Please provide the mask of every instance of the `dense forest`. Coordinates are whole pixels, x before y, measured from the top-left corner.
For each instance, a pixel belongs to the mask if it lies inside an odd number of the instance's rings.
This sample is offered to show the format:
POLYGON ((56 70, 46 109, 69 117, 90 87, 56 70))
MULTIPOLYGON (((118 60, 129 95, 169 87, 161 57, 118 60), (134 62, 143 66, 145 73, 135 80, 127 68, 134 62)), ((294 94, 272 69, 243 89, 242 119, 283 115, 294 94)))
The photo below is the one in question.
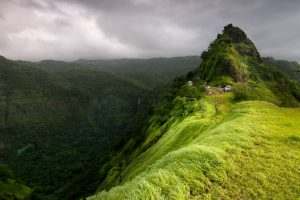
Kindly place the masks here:
POLYGON ((136 115, 146 118, 147 111, 156 100, 161 87, 177 76, 196 67, 199 62, 199 57, 190 57, 166 58, 130 60, 124 60, 88 61, 78 61, 70 63, 57 61, 44 61, 36 63, 20 61, 12 61, 2 57, 0 61, 0 122, 1 136, 0 154, 2 174, 15 174, 13 175, 1 175, 11 182, 13 181, 17 184, 24 184, 25 192, 14 194, 15 190, 3 190, 3 198, 14 195, 20 198, 30 194, 33 199, 72 199, 91 194, 96 190, 100 180, 98 172, 100 166, 112 155, 111 150, 130 124, 136 123, 136 115))

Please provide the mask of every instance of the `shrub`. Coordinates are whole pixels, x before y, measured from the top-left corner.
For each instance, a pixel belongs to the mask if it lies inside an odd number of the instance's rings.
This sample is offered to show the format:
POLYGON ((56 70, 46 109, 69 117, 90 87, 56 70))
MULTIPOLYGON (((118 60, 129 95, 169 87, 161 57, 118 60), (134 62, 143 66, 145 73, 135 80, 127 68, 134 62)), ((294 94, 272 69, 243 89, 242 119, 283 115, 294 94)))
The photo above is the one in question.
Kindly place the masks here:
POLYGON ((237 101, 248 100, 250 99, 250 95, 248 89, 248 85, 245 83, 237 83, 233 88, 233 99, 237 101))
POLYGON ((274 93, 270 90, 262 83, 257 83, 250 81, 251 82, 239 83, 235 84, 233 88, 233 99, 237 101, 250 100, 256 100, 265 101, 276 104, 276 105, 280 105, 280 102, 274 93))
POLYGON ((200 107, 198 106, 197 101, 196 99, 188 99, 184 97, 177 96, 174 100, 173 103, 174 108, 173 108, 172 112, 172 116, 175 116, 181 118, 185 117, 189 115, 191 115, 195 112, 199 110, 200 107))
POLYGON ((191 86, 187 85, 183 85, 178 92, 178 96, 183 97, 190 98, 194 98, 198 99, 202 97, 203 94, 201 90, 197 87, 193 85, 191 86))

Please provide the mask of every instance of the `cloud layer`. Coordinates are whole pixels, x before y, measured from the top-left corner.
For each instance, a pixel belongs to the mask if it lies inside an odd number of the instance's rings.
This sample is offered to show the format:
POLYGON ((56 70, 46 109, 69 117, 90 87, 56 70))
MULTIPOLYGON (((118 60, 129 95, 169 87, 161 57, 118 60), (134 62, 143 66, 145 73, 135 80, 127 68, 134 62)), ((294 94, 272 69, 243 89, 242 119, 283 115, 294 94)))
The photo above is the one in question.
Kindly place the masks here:
POLYGON ((300 28, 299 24, 300 18, 300 1, 296 0, 256 0, 250 1, 240 0, 125 0, 11 0, 0 0, 0 54, 12 59, 35 60, 49 59, 70 60, 81 58, 91 59, 129 57, 146 57, 192 55, 199 55, 203 51, 227 23, 232 23, 244 29, 248 35, 252 39, 263 56, 273 56, 277 58, 300 61, 300 28))

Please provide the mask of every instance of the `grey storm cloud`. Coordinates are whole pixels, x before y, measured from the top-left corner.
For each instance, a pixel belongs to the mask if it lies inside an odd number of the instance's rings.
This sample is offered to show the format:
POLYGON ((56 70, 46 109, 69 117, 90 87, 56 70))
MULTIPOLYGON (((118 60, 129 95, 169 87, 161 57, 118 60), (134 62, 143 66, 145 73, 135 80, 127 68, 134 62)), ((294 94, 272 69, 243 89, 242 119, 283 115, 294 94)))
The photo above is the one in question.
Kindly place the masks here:
POLYGON ((35 60, 49 59, 72 60, 80 58, 94 59, 101 58, 173 56, 188 55, 199 55, 203 51, 222 29, 226 24, 231 23, 242 28, 256 45, 263 56, 272 56, 276 58, 300 61, 300 28, 299 24, 300 18, 300 1, 296 0, 226 0, 112 0, 0 0, 0 54, 12 59, 35 60))

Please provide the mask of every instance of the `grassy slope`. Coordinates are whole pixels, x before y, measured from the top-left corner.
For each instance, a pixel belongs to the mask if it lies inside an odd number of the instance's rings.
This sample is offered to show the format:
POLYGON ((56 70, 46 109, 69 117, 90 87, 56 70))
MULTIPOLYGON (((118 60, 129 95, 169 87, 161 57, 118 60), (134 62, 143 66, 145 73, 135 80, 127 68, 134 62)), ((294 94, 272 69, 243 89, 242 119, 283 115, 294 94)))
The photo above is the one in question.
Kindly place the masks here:
MULTIPOLYGON (((114 187, 108 192, 102 191, 89 199, 221 199, 271 199, 294 199, 300 196, 300 166, 299 158, 300 154, 300 109, 294 109, 280 108, 270 103, 255 101, 248 101, 232 105, 224 103, 222 114, 213 113, 212 105, 208 102, 208 114, 204 119, 199 117, 200 113, 185 119, 181 122, 175 122, 159 141, 136 159, 123 171, 120 186, 114 187)), ((154 127, 152 133, 157 132, 154 127)))

